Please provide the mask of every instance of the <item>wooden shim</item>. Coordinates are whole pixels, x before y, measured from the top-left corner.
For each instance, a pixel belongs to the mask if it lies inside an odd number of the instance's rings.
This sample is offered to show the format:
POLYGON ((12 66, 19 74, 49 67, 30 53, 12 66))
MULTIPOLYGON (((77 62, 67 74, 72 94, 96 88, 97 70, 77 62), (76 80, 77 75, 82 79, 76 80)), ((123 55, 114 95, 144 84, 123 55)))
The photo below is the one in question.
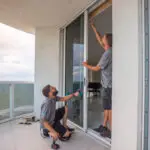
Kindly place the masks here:
POLYGON ((93 11, 89 14, 89 16, 90 20, 100 13, 106 9, 110 6, 112 5, 112 0, 107 0, 99 6, 93 11))

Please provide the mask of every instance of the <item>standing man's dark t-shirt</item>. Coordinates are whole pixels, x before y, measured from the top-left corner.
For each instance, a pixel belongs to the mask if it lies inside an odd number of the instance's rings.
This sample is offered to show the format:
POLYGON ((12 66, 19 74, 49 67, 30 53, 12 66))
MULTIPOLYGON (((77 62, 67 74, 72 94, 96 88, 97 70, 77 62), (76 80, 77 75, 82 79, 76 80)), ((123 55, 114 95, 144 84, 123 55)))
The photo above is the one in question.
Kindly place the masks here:
POLYGON ((98 64, 99 67, 100 65, 101 71, 101 83, 104 88, 112 88, 112 50, 111 48, 109 49, 106 51, 105 51, 100 60, 98 64))

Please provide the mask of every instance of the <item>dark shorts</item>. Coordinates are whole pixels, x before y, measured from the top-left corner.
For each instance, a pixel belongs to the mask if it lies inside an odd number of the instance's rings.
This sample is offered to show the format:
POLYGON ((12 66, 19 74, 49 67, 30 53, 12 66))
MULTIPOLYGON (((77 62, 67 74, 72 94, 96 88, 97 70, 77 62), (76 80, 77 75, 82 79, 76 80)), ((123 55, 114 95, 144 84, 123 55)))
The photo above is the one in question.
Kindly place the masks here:
POLYGON ((102 88, 101 94, 103 102, 103 106, 104 110, 111 110, 112 108, 112 88, 102 88))
POLYGON ((55 114, 55 118, 54 122, 53 127, 55 130, 56 131, 61 135, 59 136, 63 136, 66 132, 67 131, 65 127, 62 125, 60 121, 63 119, 65 112, 65 107, 63 107, 58 109, 57 109, 55 114))

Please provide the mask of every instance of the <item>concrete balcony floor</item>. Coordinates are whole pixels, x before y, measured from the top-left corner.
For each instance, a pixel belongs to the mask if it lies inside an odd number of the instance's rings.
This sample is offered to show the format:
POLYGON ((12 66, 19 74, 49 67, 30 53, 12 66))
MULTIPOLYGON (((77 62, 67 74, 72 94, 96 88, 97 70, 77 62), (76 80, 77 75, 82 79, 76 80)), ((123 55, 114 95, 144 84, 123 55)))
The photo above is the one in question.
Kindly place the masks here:
MULTIPOLYGON (((24 125, 20 125, 18 124, 18 120, 14 121, 1 124, 0 125, 0 150, 51 150, 50 146, 51 144, 51 139, 44 139, 40 136, 39 127, 39 123, 35 123, 31 125, 28 126, 24 125)), ((76 129, 76 131, 72 137, 72 138, 70 141, 63 143, 59 141, 58 143, 59 143, 61 147, 60 150, 109 150, 109 149, 105 147, 98 141, 90 137, 89 136, 78 129, 76 129)))

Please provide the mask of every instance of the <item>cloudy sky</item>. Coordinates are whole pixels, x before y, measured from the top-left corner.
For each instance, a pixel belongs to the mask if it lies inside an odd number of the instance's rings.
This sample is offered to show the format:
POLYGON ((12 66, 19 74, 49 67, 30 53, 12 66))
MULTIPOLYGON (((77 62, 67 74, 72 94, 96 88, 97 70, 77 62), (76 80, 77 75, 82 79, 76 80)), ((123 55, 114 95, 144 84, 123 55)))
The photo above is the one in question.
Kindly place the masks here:
POLYGON ((0 81, 34 81, 34 59, 35 51, 34 49, 35 39, 34 35, 23 32, 15 29, 6 25, 0 23, 0 81))

